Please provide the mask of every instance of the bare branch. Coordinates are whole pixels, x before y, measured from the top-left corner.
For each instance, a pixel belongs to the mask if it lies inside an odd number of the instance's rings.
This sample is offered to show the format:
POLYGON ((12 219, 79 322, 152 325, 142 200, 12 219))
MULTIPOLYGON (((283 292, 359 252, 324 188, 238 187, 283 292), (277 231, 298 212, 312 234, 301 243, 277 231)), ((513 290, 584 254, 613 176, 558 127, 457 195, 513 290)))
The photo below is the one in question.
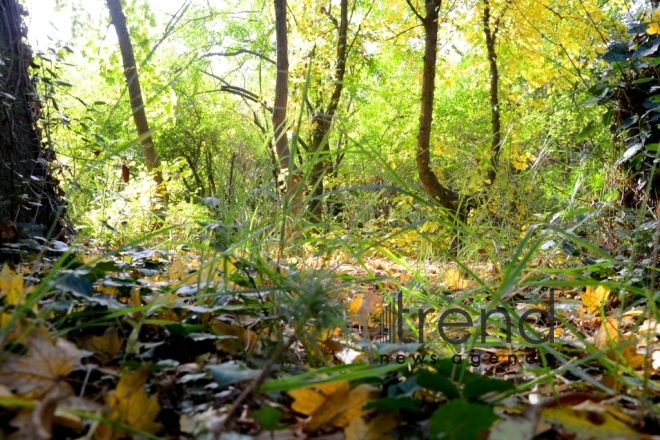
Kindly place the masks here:
POLYGON ((250 54, 262 59, 274 65, 276 65, 275 61, 262 54, 258 52, 246 49, 240 49, 233 52, 211 52, 201 56, 204 57, 221 56, 225 57, 236 56, 243 54, 250 54))
POLYGON ((410 8, 417 17, 423 24, 425 22, 425 18, 420 15, 419 13, 412 4, 410 0, 406 0, 406 1, 410 8))

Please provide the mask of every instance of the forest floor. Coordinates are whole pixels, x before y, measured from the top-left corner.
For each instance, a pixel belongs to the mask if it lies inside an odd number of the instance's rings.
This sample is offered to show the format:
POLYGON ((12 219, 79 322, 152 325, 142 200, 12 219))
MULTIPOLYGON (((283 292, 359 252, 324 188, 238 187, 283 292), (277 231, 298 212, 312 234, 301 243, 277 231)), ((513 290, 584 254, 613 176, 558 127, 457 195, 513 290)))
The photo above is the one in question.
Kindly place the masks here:
POLYGON ((547 259, 530 260, 505 270, 490 262, 462 268, 453 263, 409 262, 374 256, 360 260, 305 257, 277 265, 270 260, 135 248, 105 252, 91 251, 59 268, 64 260, 43 258, 11 268, 6 263, 0 275, 1 338, 0 379, 0 428, 6 439, 97 438, 296 439, 300 438, 349 439, 427 438, 478 439, 659 438, 660 325, 648 315, 648 302, 621 304, 631 297, 616 295, 608 281, 583 283, 571 270, 556 271, 547 259), (453 323, 475 322, 470 326, 444 327, 450 338, 467 337, 465 344, 448 343, 440 336, 438 323, 447 309, 465 311, 453 323), (481 316, 496 304, 511 316, 513 331, 504 332, 506 320, 488 316, 487 343, 479 343, 481 316), (529 341, 535 330, 548 335, 551 322, 554 342, 529 341), (399 291, 408 311, 399 311, 399 291), (538 311, 520 319, 524 312, 534 308, 538 311))

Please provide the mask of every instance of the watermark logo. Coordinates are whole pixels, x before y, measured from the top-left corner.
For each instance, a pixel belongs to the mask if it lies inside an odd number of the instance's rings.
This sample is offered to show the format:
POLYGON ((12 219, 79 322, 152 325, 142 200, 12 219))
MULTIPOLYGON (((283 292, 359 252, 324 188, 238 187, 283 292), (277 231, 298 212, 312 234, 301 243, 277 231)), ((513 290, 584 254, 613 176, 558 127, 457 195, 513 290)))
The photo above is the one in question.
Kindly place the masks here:
MULTIPOLYGON (((549 310, 535 308, 527 310, 520 316, 515 316, 518 321, 517 327, 520 337, 529 344, 537 345, 546 342, 553 343, 555 322, 554 315, 554 289, 550 289, 549 310), (547 324, 549 332, 540 338, 531 337, 525 328, 525 321, 534 314, 539 314, 547 324)), ((397 307, 392 303, 385 306, 380 318, 380 328, 381 342, 396 343, 395 335, 398 339, 398 343, 406 344, 416 342, 403 336, 403 315, 410 313, 410 309, 403 307, 402 291, 397 293, 397 307), (396 336, 393 331, 396 327, 396 336)), ((445 342, 456 345, 466 343, 472 335, 468 334, 458 338, 449 338, 446 332, 452 329, 469 328, 474 326, 471 315, 464 309, 457 307, 453 307, 444 311, 440 316, 437 323, 437 330, 440 336, 445 342), (464 321, 447 320, 454 315, 460 315, 464 321)), ((490 310, 480 309, 480 315, 481 343, 486 343, 488 318, 496 314, 500 315, 504 318, 506 326, 505 338, 507 343, 512 342, 512 318, 506 309, 498 306, 490 310)), ((436 308, 418 308, 418 343, 424 343, 424 329, 426 317, 430 314, 436 312, 436 308)))

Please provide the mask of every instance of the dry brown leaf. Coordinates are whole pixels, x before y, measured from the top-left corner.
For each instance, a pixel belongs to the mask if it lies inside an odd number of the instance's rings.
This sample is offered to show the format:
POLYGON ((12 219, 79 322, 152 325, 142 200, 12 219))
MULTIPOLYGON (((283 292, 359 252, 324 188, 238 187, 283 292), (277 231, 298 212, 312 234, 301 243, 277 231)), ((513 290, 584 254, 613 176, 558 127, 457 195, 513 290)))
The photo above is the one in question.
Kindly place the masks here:
POLYGON ((73 391, 70 385, 64 381, 65 377, 72 372, 76 365, 82 357, 82 353, 70 342, 60 338, 52 341, 36 335, 29 335, 26 341, 27 351, 25 355, 10 353, 0 365, 0 385, 4 385, 21 397, 31 399, 39 399, 50 393, 55 393, 59 396, 73 395, 73 391))
POLYGON ((79 345, 83 349, 94 353, 96 358, 103 364, 107 363, 114 359, 114 357, 121 347, 121 341, 119 337, 118 329, 114 327, 107 328, 102 336, 90 335, 82 340, 79 345))
POLYGON ((10 425, 18 429, 7 437, 8 440, 48 440, 52 438, 52 429, 54 416, 58 403, 63 398, 55 392, 47 396, 33 409, 24 409, 11 420, 10 425))
MULTIPOLYGON (((148 397, 144 390, 149 374, 149 367, 145 366, 132 373, 126 374, 121 377, 114 392, 106 397, 107 413, 108 418, 139 430, 154 434, 162 428, 161 424, 155 421, 161 409, 156 395, 148 397)), ((103 424, 97 428, 96 433, 102 440, 117 440, 125 437, 127 433, 123 430, 103 424)))
POLYGON ((398 418, 396 414, 383 413, 366 423, 362 417, 354 418, 344 430, 346 440, 393 440, 393 437, 385 435, 398 426, 398 418))
POLYGON ((609 296, 610 290, 606 287, 600 284, 595 290, 592 286, 587 286, 585 292, 581 296, 582 302, 586 309, 587 309, 587 313, 594 313, 600 309, 601 304, 605 302, 609 296))

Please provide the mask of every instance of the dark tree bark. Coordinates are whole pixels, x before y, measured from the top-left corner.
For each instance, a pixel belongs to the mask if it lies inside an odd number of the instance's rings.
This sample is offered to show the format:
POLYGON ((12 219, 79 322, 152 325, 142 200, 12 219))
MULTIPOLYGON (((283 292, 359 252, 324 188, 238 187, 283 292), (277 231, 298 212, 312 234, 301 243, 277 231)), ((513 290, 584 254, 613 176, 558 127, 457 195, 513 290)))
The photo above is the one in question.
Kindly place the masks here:
POLYGON ((126 23, 125 17, 121 7, 120 0, 106 0, 111 18, 117 34, 122 58, 126 82, 127 83, 133 117, 138 135, 141 139, 142 149, 148 173, 156 169, 154 176, 155 182, 160 185, 163 181, 159 158, 155 149, 145 111, 135 58, 126 23))
POLYGON ((314 163, 311 174, 311 183, 314 188, 310 209, 313 222, 322 222, 323 210, 323 202, 322 198, 324 193, 323 178, 326 173, 332 173, 333 164, 329 156, 330 151, 328 137, 332 124, 333 119, 336 113, 342 93, 348 52, 347 47, 348 15, 348 0, 340 0, 340 20, 338 24, 335 18, 328 14, 337 28, 337 52, 335 62, 335 84, 330 100, 326 109, 316 113, 313 120, 314 131, 312 137, 312 153, 320 158, 314 163))
MULTIPOLYGON (((42 148, 40 132, 36 125, 41 110, 28 69, 32 61, 32 53, 25 41, 27 31, 21 17, 26 13, 16 0, 0 0, 0 232, 0 245, 17 239, 19 235, 31 230, 44 237, 50 235, 62 239, 65 224, 62 219, 63 209, 57 180, 50 175, 48 164, 55 157, 52 150, 42 148)), ((0 258, 5 259, 1 249, 0 258)))

